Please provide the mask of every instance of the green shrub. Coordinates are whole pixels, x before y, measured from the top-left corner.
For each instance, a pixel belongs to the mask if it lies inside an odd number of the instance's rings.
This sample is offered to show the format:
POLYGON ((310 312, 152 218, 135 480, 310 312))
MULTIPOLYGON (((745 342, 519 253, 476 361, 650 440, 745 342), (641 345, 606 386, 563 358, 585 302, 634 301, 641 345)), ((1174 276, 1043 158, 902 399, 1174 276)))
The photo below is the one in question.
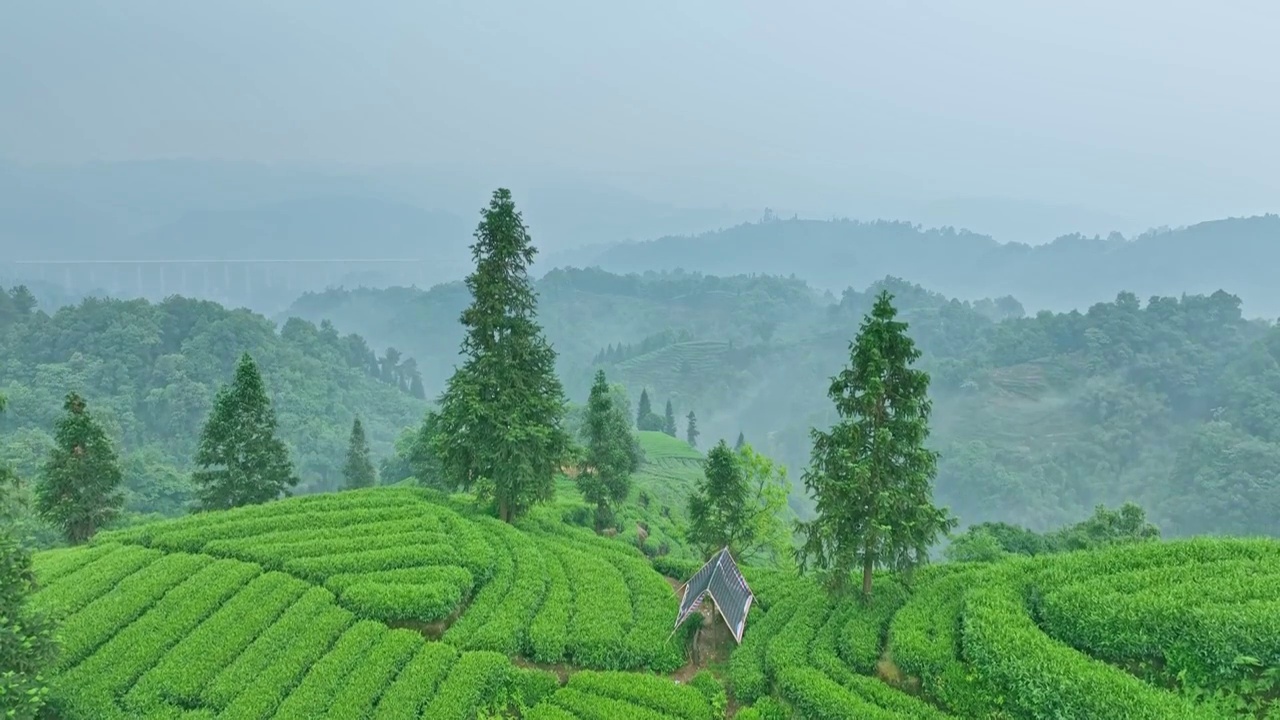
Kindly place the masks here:
POLYGON ((458 658, 458 653, 453 647, 444 643, 432 642, 421 645, 378 701, 373 712, 374 720, 397 720, 401 718, 417 718, 426 703, 430 701, 458 658))
POLYGON ((512 666, 507 657, 498 653, 486 651, 462 653, 423 712, 423 717, 435 720, 471 720, 480 711, 505 706, 507 702, 506 692, 510 681, 512 666))
POLYGON ((271 572, 256 577, 188 635, 175 645, 154 668, 147 671, 127 695, 125 705, 141 713, 165 705, 193 707, 199 704, 202 689, 211 683, 218 674, 230 665, 292 605, 307 591, 308 585, 286 574, 271 572))
POLYGON ((1088 657, 1046 636, 1031 619, 1016 587, 1010 583, 984 586, 973 590, 965 599, 964 618, 964 652, 989 692, 1003 698, 1006 706, 1019 715, 1041 717, 1107 717, 1141 719, 1193 718, 1221 718, 1219 714, 1195 706, 1180 697, 1145 684, 1120 670, 1088 657))
POLYGON ((553 672, 545 670, 530 668, 519 668, 514 671, 512 679, 512 700, 521 708, 531 708, 539 704, 545 699, 551 696, 560 686, 559 677, 553 672))
POLYGON ((587 694, 624 701, 637 706, 650 709, 670 717, 682 720, 712 720, 715 716, 712 706, 706 697, 694 687, 677 684, 666 678, 648 674, 617 672, 582 671, 571 675, 566 687, 587 694))
POLYGON ((690 686, 699 691, 711 706, 713 717, 719 719, 724 718, 727 708, 727 694, 724 686, 709 670, 701 670, 690 679, 690 686))

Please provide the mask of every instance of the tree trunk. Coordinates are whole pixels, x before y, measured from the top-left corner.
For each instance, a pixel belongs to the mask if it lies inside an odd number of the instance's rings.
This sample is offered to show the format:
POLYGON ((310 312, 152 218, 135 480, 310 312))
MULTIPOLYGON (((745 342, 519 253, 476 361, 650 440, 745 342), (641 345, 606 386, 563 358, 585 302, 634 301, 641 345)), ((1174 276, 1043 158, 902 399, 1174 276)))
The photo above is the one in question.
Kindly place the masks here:
POLYGON ((498 504, 499 519, 505 523, 510 523, 510 514, 508 502, 505 497, 500 497, 498 504))
POLYGON ((872 591, 872 576, 874 565, 874 560, 869 555, 864 558, 863 567, 862 594, 865 600, 870 600, 872 591))

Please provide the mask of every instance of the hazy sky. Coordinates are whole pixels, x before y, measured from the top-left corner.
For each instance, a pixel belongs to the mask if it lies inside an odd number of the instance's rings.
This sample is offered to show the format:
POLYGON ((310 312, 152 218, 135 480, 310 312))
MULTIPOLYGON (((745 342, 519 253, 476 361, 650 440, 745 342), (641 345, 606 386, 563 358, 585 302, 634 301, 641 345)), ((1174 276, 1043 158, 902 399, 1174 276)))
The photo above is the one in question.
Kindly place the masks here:
POLYGON ((176 157, 472 167, 499 176, 557 175, 597 179, 657 200, 687 205, 775 206, 817 212, 900 209, 955 197, 1003 197, 1081 206, 1155 225, 1280 210, 1280 7, 1273 2, 1082 1, 1050 3, 1025 0, 828 2, 717 0, 670 2, 415 0, 368 2, 304 0, 78 0, 74 2, 9 2, 0 13, 0 158, 33 162, 176 157))

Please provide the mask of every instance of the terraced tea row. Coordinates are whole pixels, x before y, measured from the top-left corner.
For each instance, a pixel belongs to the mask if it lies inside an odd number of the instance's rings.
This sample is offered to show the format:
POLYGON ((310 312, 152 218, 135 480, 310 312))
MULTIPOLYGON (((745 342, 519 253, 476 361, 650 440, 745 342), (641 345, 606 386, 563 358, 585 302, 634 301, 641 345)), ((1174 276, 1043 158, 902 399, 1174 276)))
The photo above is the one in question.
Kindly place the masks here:
POLYGON ((104 533, 92 545, 36 555, 37 606, 58 618, 63 649, 53 679, 55 701, 67 718, 160 717, 474 717, 477 708, 535 705, 559 688, 552 675, 513 667, 510 655, 608 669, 673 669, 683 663, 682 642, 668 637, 676 600, 665 580, 633 548, 555 523, 514 528, 487 517, 472 517, 411 490, 379 489, 292 500, 104 533), (382 621, 414 621, 413 629, 392 629, 382 621))
POLYGON ((715 720, 725 715, 713 705, 711 694, 722 690, 717 687, 708 689, 676 684, 657 676, 626 673, 607 673, 586 671, 573 674, 564 686, 524 713, 525 720, 611 720, 615 718, 626 718, 634 720, 715 720))
POLYGON ((924 702, 869 676, 878 660, 881 632, 906 593, 889 578, 880 578, 881 591, 872 605, 866 608, 856 598, 834 603, 812 580, 767 576, 749 578, 764 591, 758 594, 763 615, 753 614, 753 626, 731 658, 730 675, 736 699, 742 703, 772 702, 771 694, 781 698, 803 717, 882 720, 907 719, 926 720, 949 717, 924 702))
MULTIPOLYGON (((155 551, 200 553, 250 562, 329 588, 343 607, 366 619, 426 628, 460 650, 489 650, 548 663, 570 662, 585 668, 670 671, 683 662, 678 640, 667 642, 676 600, 669 587, 637 550, 559 524, 530 522, 518 529, 487 517, 466 515, 410 489, 375 489, 279 502, 104 534, 99 542, 136 543, 155 551)), ((41 562, 53 573, 72 560, 55 556, 41 562)))
MULTIPOLYGON (((242 561, 178 553, 149 556, 152 562, 121 578, 116 588, 62 617, 64 635, 76 651, 63 655, 54 683, 54 700, 63 717, 96 719, 182 717, 269 718, 473 718, 481 708, 505 708, 525 671, 515 669, 505 655, 489 652, 460 652, 449 644, 426 641, 421 634, 362 619, 336 604, 333 594, 296 578, 242 561)), ((79 595, 75 572, 50 582, 42 592, 43 602, 69 609, 79 595)), ((118 566, 114 561, 137 554, 119 544, 105 544, 92 551, 99 556, 83 565, 89 575, 118 566)))
POLYGON ((772 703, 771 693, 808 718, 1064 717, 1189 718, 1251 717, 1274 698, 1274 689, 1261 679, 1280 668, 1280 602, 1273 589, 1280 586, 1280 542, 1196 540, 1147 544, 988 565, 941 565, 922 570, 910 595, 889 577, 877 578, 874 602, 868 607, 853 599, 834 604, 809 581, 781 576, 763 585, 762 608, 731 662, 731 678, 738 701, 772 703), (882 656, 906 676, 917 679, 925 702, 872 677, 882 656), (1203 699, 1217 694, 1224 702, 1203 699))

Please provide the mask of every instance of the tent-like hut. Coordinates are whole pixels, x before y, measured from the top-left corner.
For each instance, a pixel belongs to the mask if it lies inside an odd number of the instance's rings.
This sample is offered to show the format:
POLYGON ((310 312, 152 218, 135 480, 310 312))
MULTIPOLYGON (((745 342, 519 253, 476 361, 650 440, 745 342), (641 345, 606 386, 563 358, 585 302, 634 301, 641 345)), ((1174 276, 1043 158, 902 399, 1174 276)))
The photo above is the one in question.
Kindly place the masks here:
POLYGON ((753 601, 753 594, 726 546, 706 563, 681 589, 681 600, 675 628, 679 627, 690 615, 698 610, 704 597, 710 595, 718 612, 729 628, 737 643, 741 643, 747 617, 753 601))

